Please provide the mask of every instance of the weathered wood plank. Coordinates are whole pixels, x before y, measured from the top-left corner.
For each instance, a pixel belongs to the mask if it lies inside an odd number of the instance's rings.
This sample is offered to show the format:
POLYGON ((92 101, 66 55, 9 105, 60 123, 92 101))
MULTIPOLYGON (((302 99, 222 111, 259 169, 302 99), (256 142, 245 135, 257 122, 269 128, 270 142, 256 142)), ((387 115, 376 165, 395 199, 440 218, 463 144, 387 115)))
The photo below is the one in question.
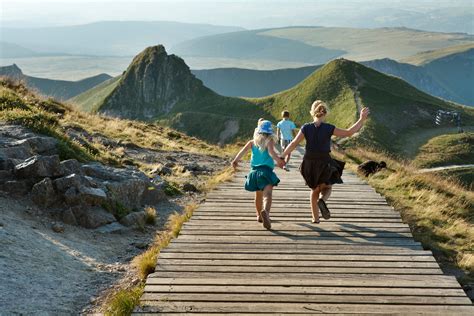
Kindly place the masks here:
POLYGON ((472 315, 474 308, 473 306, 430 305, 411 305, 389 304, 325 304, 303 303, 264 303, 242 304, 242 302, 230 302, 226 303, 216 302, 175 302, 143 301, 142 303, 147 306, 140 308, 144 312, 172 313, 176 312, 187 313, 246 313, 271 313, 275 314, 286 313, 293 314, 298 313, 315 315, 317 313, 322 314, 326 313, 341 314, 347 313, 352 314, 356 313, 361 314, 371 314, 375 313, 405 315, 416 314, 443 315, 472 315))

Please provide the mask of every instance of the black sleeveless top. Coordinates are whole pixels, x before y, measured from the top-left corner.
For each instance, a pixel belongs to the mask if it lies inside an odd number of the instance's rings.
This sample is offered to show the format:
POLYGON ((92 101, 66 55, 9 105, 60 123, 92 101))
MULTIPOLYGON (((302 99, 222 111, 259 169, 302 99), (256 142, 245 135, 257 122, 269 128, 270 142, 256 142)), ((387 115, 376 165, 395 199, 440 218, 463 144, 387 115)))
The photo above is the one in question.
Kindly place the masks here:
POLYGON ((301 130, 305 137, 306 141, 306 152, 313 153, 329 153, 331 144, 331 137, 333 134, 335 127, 334 125, 322 122, 318 127, 313 123, 307 123, 302 126, 301 130))

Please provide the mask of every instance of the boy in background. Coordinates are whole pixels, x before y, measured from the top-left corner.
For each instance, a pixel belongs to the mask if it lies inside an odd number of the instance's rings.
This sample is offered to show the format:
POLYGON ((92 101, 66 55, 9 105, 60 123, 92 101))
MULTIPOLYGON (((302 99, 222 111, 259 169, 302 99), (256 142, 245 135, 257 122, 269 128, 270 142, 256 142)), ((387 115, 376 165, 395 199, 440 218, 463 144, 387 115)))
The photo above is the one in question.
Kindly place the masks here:
MULTIPOLYGON (((282 112, 282 119, 277 125, 277 134, 279 138, 281 147, 283 152, 289 144, 290 144, 294 137, 293 131, 297 128, 294 122, 289 119, 290 115, 290 113, 286 110, 282 112)), ((290 155, 289 154, 286 158, 285 162, 288 163, 290 159, 290 155)), ((286 164, 284 168, 284 169, 288 171, 288 168, 286 164)))

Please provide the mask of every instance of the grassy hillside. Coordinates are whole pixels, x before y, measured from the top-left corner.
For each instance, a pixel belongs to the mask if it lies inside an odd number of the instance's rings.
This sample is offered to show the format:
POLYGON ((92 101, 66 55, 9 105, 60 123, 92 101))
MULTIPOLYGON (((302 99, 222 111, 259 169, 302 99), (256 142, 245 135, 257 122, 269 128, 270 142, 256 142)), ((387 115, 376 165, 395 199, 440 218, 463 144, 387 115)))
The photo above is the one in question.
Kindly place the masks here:
POLYGON ((60 100, 65 100, 73 97, 111 78, 108 74, 102 74, 76 81, 54 80, 34 77, 23 74, 22 70, 15 64, 10 66, 0 67, 0 76, 5 76, 10 77, 16 80, 21 80, 31 89, 47 97, 51 97, 60 100))
POLYGON ((104 99, 109 95, 118 84, 121 77, 117 76, 106 81, 68 100, 68 102, 80 109, 87 112, 91 112, 96 110, 104 99))
POLYGON ((474 132, 464 132, 466 133, 450 134, 438 136, 431 139, 419 149, 419 151, 414 161, 417 166, 425 168, 453 165, 474 164, 474 132))
POLYGON ((268 64, 277 65, 277 61, 281 61, 279 68, 288 68, 288 62, 299 63, 299 67, 310 64, 323 64, 334 58, 339 57, 360 61, 384 58, 389 58, 397 60, 425 51, 443 48, 455 45, 473 43, 473 36, 459 33, 441 33, 422 31, 404 28, 387 28, 367 29, 332 27, 286 27, 253 31, 246 31, 205 37, 182 43, 173 48, 172 51, 190 61, 191 68, 242 67, 240 68, 268 69, 268 64), (261 65, 256 64, 256 57, 262 58, 261 65), (219 65, 214 64, 214 58, 220 58, 219 65), (235 63, 240 60, 240 64, 235 63))
POLYGON ((61 159, 75 158, 81 161, 87 161, 94 160, 116 165, 128 164, 120 150, 112 150, 95 138, 84 138, 79 142, 73 138, 69 132, 71 130, 79 130, 92 135, 101 135, 121 143, 125 146, 132 146, 158 151, 180 150, 184 152, 220 155, 225 155, 223 150, 205 142, 172 129, 142 122, 109 118, 78 111, 65 104, 49 99, 45 99, 36 95, 17 82, 0 78, 0 121, 20 124, 31 129, 36 132, 57 138, 60 142, 60 153, 61 159))
POLYGON ((357 118, 358 109, 355 96, 359 97, 362 104, 371 108, 371 116, 364 129, 357 138, 351 139, 352 143, 359 143, 373 146, 387 150, 393 153, 400 153, 405 144, 396 142, 406 134, 435 128, 434 121, 435 112, 439 109, 459 109, 463 114, 464 125, 474 124, 474 110, 452 104, 424 93, 418 90, 399 78, 388 76, 355 62, 341 59, 329 63, 311 75, 298 85, 293 88, 266 98, 257 99, 253 100, 277 118, 282 109, 288 109, 292 114, 293 119, 299 124, 310 121, 309 109, 313 100, 318 99, 325 100, 330 107, 329 121, 341 127, 349 127, 357 118))

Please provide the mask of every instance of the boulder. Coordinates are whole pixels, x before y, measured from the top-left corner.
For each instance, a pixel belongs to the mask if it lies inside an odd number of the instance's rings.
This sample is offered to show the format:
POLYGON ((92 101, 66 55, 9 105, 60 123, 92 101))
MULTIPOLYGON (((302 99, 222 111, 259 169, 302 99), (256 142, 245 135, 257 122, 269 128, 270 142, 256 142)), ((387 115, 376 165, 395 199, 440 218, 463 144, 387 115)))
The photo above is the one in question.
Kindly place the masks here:
POLYGON ((60 162, 61 168, 64 175, 76 174, 83 175, 83 171, 81 167, 81 163, 79 162, 75 159, 69 159, 60 162))
POLYGON ((84 185, 81 185, 77 187, 73 186, 67 189, 63 195, 64 199, 68 205, 73 206, 77 205, 92 206, 99 206, 107 203, 107 194, 101 188, 96 188, 88 187, 84 185))
POLYGON ((58 200, 58 196, 53 186, 53 181, 49 178, 45 178, 39 182, 34 185, 31 192, 31 197, 33 202, 39 206, 48 207, 55 204, 58 200))
POLYGON ((72 225, 78 225, 78 224, 76 220, 75 216, 72 210, 73 209, 68 209, 64 211, 61 216, 62 217, 62 221, 67 224, 72 225))
POLYGON ((7 163, 9 159, 19 159, 24 160, 32 156, 32 153, 30 148, 26 146, 14 146, 16 147, 12 147, 0 148, 0 170, 4 170, 8 168, 7 163))
POLYGON ((51 137, 43 136, 35 136, 19 140, 11 144, 17 146, 26 146, 32 150, 35 154, 52 155, 57 154, 57 148, 58 142, 55 138, 51 137))
POLYGON ((103 180, 114 181, 120 181, 125 179, 127 177, 124 177, 121 173, 117 171, 118 169, 107 167, 99 163, 92 163, 90 164, 81 165, 83 166, 81 168, 85 175, 95 178, 103 180))
POLYGON ((16 196, 22 196, 27 194, 31 189, 32 185, 30 181, 26 180, 20 181, 22 180, 10 180, 12 181, 7 181, 1 184, 0 185, 0 191, 3 191, 16 196))
POLYGON ((146 215, 144 211, 140 211, 138 212, 133 212, 127 215, 120 220, 120 223, 126 226, 132 227, 144 227, 146 222, 146 215))
POLYGON ((107 192, 109 199, 118 202, 126 208, 131 209, 141 206, 142 202, 142 198, 145 190, 149 186, 150 182, 147 180, 133 178, 118 182, 111 182, 106 184, 107 192))
POLYGON ((71 210, 78 224, 79 225, 86 228, 96 228, 116 221, 114 216, 110 213, 99 207, 92 207, 76 206, 71 208, 71 210))
POLYGON ((154 205, 166 199, 166 195, 163 190, 162 186, 160 184, 159 186, 150 184, 144 190, 141 202, 142 205, 154 205))
POLYGON ((87 178, 83 176, 76 174, 73 173, 68 175, 64 177, 58 178, 54 180, 54 185, 58 191, 63 193, 65 192, 70 188, 74 188, 78 189, 80 186, 88 184, 87 178))
POLYGON ((58 155, 48 156, 40 156, 36 155, 25 160, 21 163, 16 165, 14 169, 15 175, 20 178, 35 178, 54 177, 61 176, 62 174, 59 157, 58 155))

